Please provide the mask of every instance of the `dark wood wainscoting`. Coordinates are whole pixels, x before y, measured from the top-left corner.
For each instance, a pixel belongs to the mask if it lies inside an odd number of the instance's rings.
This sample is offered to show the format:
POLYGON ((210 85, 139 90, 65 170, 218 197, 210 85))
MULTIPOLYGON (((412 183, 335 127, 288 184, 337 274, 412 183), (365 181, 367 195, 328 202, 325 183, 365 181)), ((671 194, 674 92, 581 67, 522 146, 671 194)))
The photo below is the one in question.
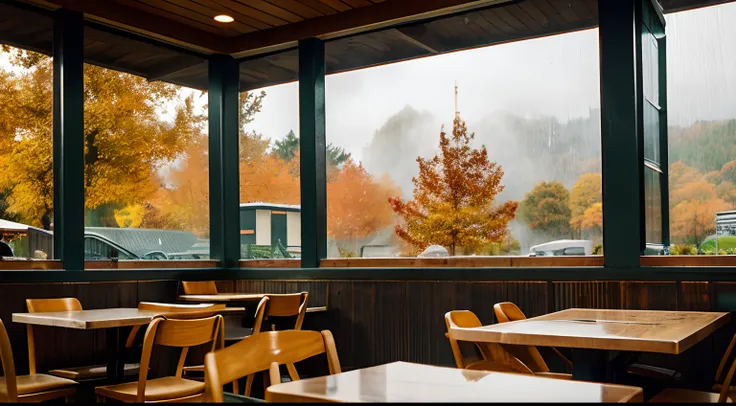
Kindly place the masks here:
MULTIPOLYGON (((20 374, 28 374, 28 363, 26 326, 12 322, 12 313, 26 312, 25 298, 77 297, 85 309, 120 307, 136 307, 140 301, 175 302, 178 281, 127 281, 120 282, 31 283, 12 283, 0 284, 0 316, 8 331, 13 349, 16 371, 20 374)), ((106 352, 104 331, 79 331, 67 329, 47 327, 34 327, 36 339, 36 355, 38 371, 44 371, 55 368, 98 364, 104 364, 106 352)))
MULTIPOLYGON (((316 306, 322 292, 325 292, 328 310, 324 317, 307 319, 304 328, 316 329, 329 328, 335 336, 341 362, 346 370, 400 360, 439 365, 455 365, 445 336, 444 313, 454 309, 468 309, 474 311, 485 325, 496 322, 492 309, 493 303, 511 301, 519 305, 529 317, 572 307, 657 310, 730 311, 736 309, 736 283, 720 282, 583 281, 577 282, 534 281, 514 282, 501 281, 467 282, 427 281, 262 281, 240 280, 222 288, 231 288, 238 292, 283 292, 305 290, 310 292, 310 306, 316 306)), ((671 357, 648 354, 642 357, 645 361, 664 366, 674 367, 694 363, 699 365, 693 383, 710 384, 718 362, 734 332, 734 322, 680 357, 671 357)))
MULTIPOLYGON (((217 282, 220 292, 288 293, 308 290, 310 307, 327 306, 327 311, 307 314, 304 329, 330 329, 335 337, 342 365, 346 370, 400 360, 439 365, 454 365, 450 349, 445 337, 444 314, 452 309, 468 309, 474 311, 484 324, 495 323, 492 307, 495 302, 508 301, 516 302, 529 317, 572 307, 668 310, 731 311, 736 309, 736 282, 624 281, 391 281, 328 280, 225 280, 217 282)), ((0 283, 0 316, 9 330, 19 373, 27 373, 27 347, 25 326, 11 322, 11 313, 25 311, 25 298, 73 296, 79 298, 85 308, 134 307, 141 301, 175 302, 179 286, 178 280, 155 281, 78 282, 62 283, 0 283)), ((104 333, 50 328, 40 328, 38 335, 38 366, 41 371, 51 368, 105 362, 104 333)), ((698 365, 694 380, 706 385, 712 382, 714 369, 734 331, 733 323, 680 357, 652 357, 654 363, 676 366, 684 363, 698 365)), ((164 358, 160 365, 172 363, 164 358)))

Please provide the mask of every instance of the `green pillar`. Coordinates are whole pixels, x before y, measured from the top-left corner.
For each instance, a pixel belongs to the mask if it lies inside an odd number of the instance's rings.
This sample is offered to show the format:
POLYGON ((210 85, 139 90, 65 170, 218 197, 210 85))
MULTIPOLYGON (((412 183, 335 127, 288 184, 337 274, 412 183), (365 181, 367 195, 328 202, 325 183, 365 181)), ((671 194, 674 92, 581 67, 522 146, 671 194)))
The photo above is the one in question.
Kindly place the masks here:
POLYGON ((603 222, 604 263, 606 267, 627 268, 639 266, 640 251, 643 244, 643 176, 640 168, 643 158, 639 144, 637 114, 637 73, 640 69, 636 56, 640 49, 640 28, 636 18, 640 0, 599 0, 600 81, 602 134, 603 222))
POLYGON ((84 26, 82 14, 64 9, 54 12, 54 35, 53 48, 54 52, 53 113, 54 203, 54 256, 63 261, 64 268, 68 270, 84 270, 84 118, 83 43, 84 26))
POLYGON ((222 267, 238 267, 240 257, 239 212, 239 167, 238 163, 239 141, 239 75, 238 64, 233 57, 225 55, 212 55, 209 61, 208 105, 209 113, 209 165, 210 211, 210 258, 219 259, 222 267))
POLYGON ((299 41, 299 83, 300 161, 301 213, 301 239, 302 245, 301 262, 303 268, 315 268, 319 266, 319 261, 326 257, 327 246, 326 179, 325 103, 325 66, 324 41, 314 38, 299 41))

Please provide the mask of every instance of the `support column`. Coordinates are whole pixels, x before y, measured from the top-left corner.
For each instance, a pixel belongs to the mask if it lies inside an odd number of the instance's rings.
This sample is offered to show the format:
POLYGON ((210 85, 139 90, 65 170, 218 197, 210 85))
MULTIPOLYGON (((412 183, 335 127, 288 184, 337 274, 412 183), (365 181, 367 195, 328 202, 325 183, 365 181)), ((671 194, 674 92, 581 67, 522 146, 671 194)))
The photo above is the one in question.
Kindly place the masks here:
POLYGON ((630 268, 639 266, 641 248, 643 244, 643 175, 641 169, 643 155, 639 145, 637 114, 637 71, 642 70, 637 64, 636 54, 641 51, 639 29, 636 16, 640 0, 599 0, 600 81, 602 134, 603 226, 604 263, 606 267, 630 268))
POLYGON ((54 15, 53 68, 53 131, 54 185, 54 257, 62 260, 65 270, 84 270, 84 117, 83 42, 84 27, 82 14, 61 8, 54 15))
POLYGON ((221 267, 237 267, 240 259, 239 208, 239 77, 238 63, 233 57, 225 55, 213 55, 209 61, 208 105, 209 127, 209 171, 210 207, 210 258, 219 259, 221 267))
POLYGON ((325 101, 325 64, 324 41, 314 38, 299 41, 299 96, 300 128, 300 176, 301 198, 301 240, 302 244, 301 263, 302 268, 318 268, 320 260, 326 258, 327 248, 326 215, 326 176, 325 101))

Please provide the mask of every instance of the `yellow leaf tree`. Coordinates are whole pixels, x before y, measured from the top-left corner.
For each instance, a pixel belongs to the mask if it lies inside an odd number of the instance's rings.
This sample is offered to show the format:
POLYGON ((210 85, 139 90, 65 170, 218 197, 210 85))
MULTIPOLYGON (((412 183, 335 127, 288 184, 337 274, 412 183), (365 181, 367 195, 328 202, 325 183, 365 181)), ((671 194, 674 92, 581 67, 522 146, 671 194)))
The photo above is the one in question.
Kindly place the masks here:
POLYGON ((420 174, 412 179, 414 184, 413 199, 407 202, 395 196, 389 199, 393 209, 403 222, 395 226, 396 234, 417 252, 433 244, 445 246, 451 255, 461 253, 475 253, 488 244, 502 242, 508 234, 508 223, 513 219, 518 203, 510 201, 495 206, 495 198, 504 188, 501 182, 504 173, 500 166, 489 160, 485 146, 475 150, 471 145, 474 135, 468 132, 464 121, 456 116, 450 137, 442 130, 440 134, 440 154, 430 159, 417 158, 420 174))
POLYGON ((570 225, 575 233, 580 237, 584 228, 583 223, 585 219, 585 212, 595 204, 602 202, 602 177, 601 173, 586 173, 581 175, 572 188, 570 194, 570 201, 569 201, 571 213, 570 225))

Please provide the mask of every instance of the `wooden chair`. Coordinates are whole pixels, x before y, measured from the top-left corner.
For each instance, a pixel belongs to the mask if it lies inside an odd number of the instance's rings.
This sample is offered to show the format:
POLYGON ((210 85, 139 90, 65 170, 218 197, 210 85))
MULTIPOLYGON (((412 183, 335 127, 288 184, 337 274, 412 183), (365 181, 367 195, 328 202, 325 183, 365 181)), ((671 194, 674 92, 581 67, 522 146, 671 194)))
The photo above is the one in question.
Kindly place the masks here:
MULTIPOLYGON (((259 303, 256 310, 255 317, 254 327, 249 329, 250 335, 256 334, 260 332, 269 298, 264 296, 259 303)), ((186 366, 183 371, 184 377, 196 380, 203 380, 204 369, 204 365, 196 365, 192 366, 186 366)), ((246 382, 245 395, 248 396, 251 390, 254 377, 249 377, 246 382)), ((226 322, 224 325, 225 345, 230 345, 227 335, 230 327, 226 322)), ((237 380, 233 384, 233 391, 236 395, 239 392, 237 380)))
POLYGON ((125 402, 171 402, 198 401, 202 399, 205 383, 181 377, 189 348, 205 344, 212 343, 212 350, 223 347, 223 325, 222 315, 199 318, 208 312, 186 312, 175 315, 156 316, 148 326, 145 333, 141 358, 141 372, 138 381, 120 384, 97 387, 96 391, 98 402, 104 402, 107 398, 125 402), (181 354, 178 362, 175 376, 169 376, 148 380, 147 376, 153 350, 156 345, 161 346, 181 348, 181 354))
MULTIPOLYGON (((26 305, 29 313, 46 312, 81 311, 83 307, 77 298, 52 298, 50 299, 26 299, 26 305)), ((103 379, 107 376, 106 369, 106 365, 94 365, 90 366, 86 366, 56 369, 48 371, 48 374, 77 381, 83 381, 97 379, 103 379)), ((37 374, 35 343, 34 327, 30 324, 26 326, 28 345, 29 374, 37 374)), ((133 376, 138 374, 139 370, 139 363, 126 363, 124 367, 124 376, 133 376)), ((125 347, 129 349, 137 329, 134 329, 128 339, 128 343, 125 347)))
POLYGON ((491 343, 472 343, 453 339, 449 333, 452 327, 469 328, 482 327, 481 322, 473 312, 466 310, 457 310, 446 313, 445 317, 445 321, 448 332, 444 335, 448 338, 457 367, 461 369, 482 370, 504 372, 512 372, 533 375, 532 370, 517 358, 512 355, 499 344, 491 343))
MULTIPOLYGON (((538 349, 534 346, 509 345, 504 347, 527 365, 536 373, 550 373, 550 369, 538 349)), ((501 323, 512 321, 523 320, 527 318, 518 306, 511 302, 502 302, 494 305, 493 309, 497 320, 501 323)), ((567 368, 572 369, 572 362, 558 350, 552 347, 552 351, 563 361, 567 368)))
POLYGON ((218 294, 218 290, 215 281, 182 281, 182 287, 185 295, 211 295, 218 294))
POLYGON ((27 375, 16 376, 12 351, 9 337, 1 319, 0 322, 0 361, 2 365, 4 377, 0 377, 0 402, 7 403, 21 403, 42 402, 53 399, 65 398, 68 404, 74 397, 76 392, 75 381, 45 374, 38 374, 34 373, 27 375))
MULTIPOLYGON (((281 379, 279 365, 289 365, 323 353, 327 355, 329 374, 336 374, 341 372, 340 364, 333 337, 330 331, 326 330, 320 332, 314 331, 286 330, 264 332, 246 338, 240 342, 220 350, 208 353, 205 357, 205 369, 206 401, 213 402, 223 402, 223 385, 246 376, 252 376, 257 373, 268 370, 271 384, 280 383, 281 379)), ((298 381, 299 377, 295 370, 291 379, 298 381)))
MULTIPOLYGON (((536 347, 532 346, 515 346, 505 346, 509 351, 527 364, 536 373, 540 372, 549 373, 549 368, 536 347)), ((638 363, 628 365, 627 372, 631 374, 647 377, 666 382, 676 379, 679 375, 676 371, 671 369, 638 363)), ((494 305, 494 312, 499 323, 528 319, 522 310, 512 302, 501 302, 494 305)), ((560 357, 567 367, 572 369, 572 362, 553 346, 551 348, 559 358, 560 357)))
POLYGON ((664 390, 649 400, 649 403, 732 403, 734 400, 733 394, 734 387, 732 383, 733 378, 736 371, 736 359, 733 360, 724 380, 717 382, 724 375, 725 367, 728 362, 736 342, 736 336, 735 334, 721 361, 716 374, 716 382, 712 388, 717 393, 675 388, 669 388, 664 390))

